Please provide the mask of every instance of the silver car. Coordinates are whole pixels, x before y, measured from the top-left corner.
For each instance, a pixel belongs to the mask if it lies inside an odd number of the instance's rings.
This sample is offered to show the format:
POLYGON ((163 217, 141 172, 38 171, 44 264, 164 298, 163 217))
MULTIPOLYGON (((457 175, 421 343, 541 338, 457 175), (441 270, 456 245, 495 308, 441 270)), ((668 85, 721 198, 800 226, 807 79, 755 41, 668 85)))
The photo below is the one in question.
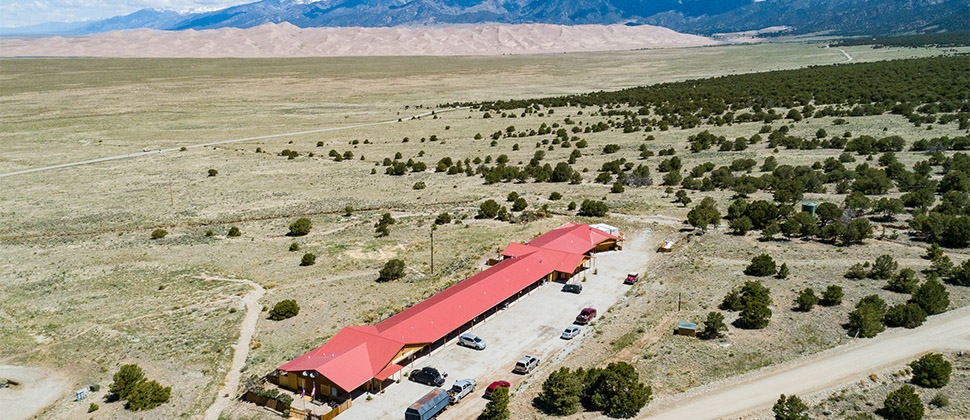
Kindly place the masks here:
POLYGON ((448 390, 450 404, 457 404, 461 399, 475 390, 477 384, 475 380, 471 379, 465 379, 454 382, 456 383, 448 390))
POLYGON ((484 350, 487 345, 486 341, 479 337, 475 335, 471 334, 464 334, 459 337, 458 344, 461 345, 479 350, 484 350))
POLYGON ((573 326, 571 326, 566 328, 563 332, 561 336, 562 339, 566 339, 568 340, 573 338, 579 335, 580 331, 581 331, 579 327, 573 326))

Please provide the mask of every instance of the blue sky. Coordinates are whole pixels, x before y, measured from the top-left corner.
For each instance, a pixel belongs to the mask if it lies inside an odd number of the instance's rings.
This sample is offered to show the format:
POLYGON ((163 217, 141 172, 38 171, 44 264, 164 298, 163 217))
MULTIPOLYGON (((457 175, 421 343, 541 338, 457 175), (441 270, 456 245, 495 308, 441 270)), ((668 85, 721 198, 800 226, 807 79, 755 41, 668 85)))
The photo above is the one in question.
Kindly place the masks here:
POLYGON ((8 27, 33 25, 44 22, 94 20, 127 14, 145 8, 155 8, 180 11, 189 11, 201 9, 216 9, 238 4, 250 3, 257 0, 0 0, 0 26, 8 27))

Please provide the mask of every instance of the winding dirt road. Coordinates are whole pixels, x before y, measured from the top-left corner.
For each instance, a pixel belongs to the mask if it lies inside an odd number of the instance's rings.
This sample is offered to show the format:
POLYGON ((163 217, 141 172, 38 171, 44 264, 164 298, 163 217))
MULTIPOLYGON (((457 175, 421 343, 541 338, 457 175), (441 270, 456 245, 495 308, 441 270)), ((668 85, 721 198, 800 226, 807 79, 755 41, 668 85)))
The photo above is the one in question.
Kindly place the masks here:
POLYGON ((964 307, 931 317, 923 326, 915 329, 891 329, 871 339, 861 339, 817 354, 721 381, 653 402, 638 419, 734 419, 770 408, 780 394, 796 394, 803 397, 828 390, 844 384, 863 379, 872 373, 908 362, 927 352, 970 349, 970 307, 964 307))
POLYGON ((229 407, 236 394, 239 386, 242 370, 245 365, 261 308, 259 301, 265 294, 265 288, 250 280, 214 277, 202 277, 208 280, 216 280, 243 283, 253 287, 253 290, 246 294, 242 299, 248 309, 244 318, 238 340, 234 347, 233 359, 224 383, 225 387, 219 390, 216 398, 212 405, 206 410, 204 420, 217 420, 221 412, 229 407))

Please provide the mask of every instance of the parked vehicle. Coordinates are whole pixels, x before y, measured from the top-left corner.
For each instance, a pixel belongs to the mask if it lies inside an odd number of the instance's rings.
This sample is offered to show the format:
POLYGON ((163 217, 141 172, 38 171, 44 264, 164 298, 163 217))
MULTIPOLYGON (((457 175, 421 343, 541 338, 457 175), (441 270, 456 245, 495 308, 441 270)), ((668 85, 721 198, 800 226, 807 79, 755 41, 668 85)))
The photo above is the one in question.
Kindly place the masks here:
POLYGON ((624 281, 625 284, 633 284, 637 282, 640 275, 636 272, 632 272, 630 273, 629 273, 624 281))
POLYGON ((582 325, 586 324, 593 319, 594 319, 597 313, 596 309, 592 308, 584 308, 579 315, 575 318, 575 323, 582 325))
POLYGON ((577 336, 580 332, 581 331, 579 327, 573 326, 571 326, 566 328, 563 332, 561 336, 562 339, 566 339, 568 340, 573 338, 577 336))
POLYGON ((563 286, 562 291, 565 292, 578 294, 582 292, 582 285, 580 284, 572 283, 568 283, 563 286))
POLYGON ((436 369, 432 367, 423 367, 425 368, 413 370, 408 376, 409 380, 431 386, 442 386, 445 381, 445 375, 441 373, 436 369))
POLYGON ((513 371, 517 373, 525 374, 530 372, 535 369, 538 365, 540 360, 538 357, 531 355, 526 355, 517 362, 513 371))
POLYGON ((444 390, 440 388, 435 388, 411 405, 405 412, 405 420, 429 420, 435 418, 449 406, 449 394, 444 390))
POLYGON ((479 350, 484 350, 487 345, 486 341, 479 337, 473 334, 464 334, 459 337, 458 344, 461 345, 479 350))
POLYGON ((483 398, 490 399, 492 393, 496 388, 501 387, 508 388, 510 387, 510 383, 506 381, 503 381, 495 381, 488 386, 485 391, 483 398))
POLYGON ((474 391, 476 387, 476 382, 472 379, 465 379, 454 382, 456 383, 448 390, 450 404, 457 404, 460 400, 474 391))
POLYGON ((673 252, 672 251, 672 249, 674 245, 674 242, 670 240, 664 240, 661 244, 658 249, 658 252, 665 253, 673 252))

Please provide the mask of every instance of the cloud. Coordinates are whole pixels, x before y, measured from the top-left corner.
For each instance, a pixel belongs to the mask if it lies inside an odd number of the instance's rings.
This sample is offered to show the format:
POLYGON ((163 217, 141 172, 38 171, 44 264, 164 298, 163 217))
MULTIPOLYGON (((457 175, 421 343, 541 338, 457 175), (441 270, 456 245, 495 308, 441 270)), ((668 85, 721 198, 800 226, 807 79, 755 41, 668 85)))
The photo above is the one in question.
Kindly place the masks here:
POLYGON ((31 1, 17 0, 0 0, 0 26, 9 27, 27 26, 48 22, 72 22, 102 19, 131 13, 141 9, 150 8, 186 12, 204 9, 208 10, 227 7, 234 5, 248 3, 257 0, 122 0, 118 1, 106 0, 35 0, 31 1))

